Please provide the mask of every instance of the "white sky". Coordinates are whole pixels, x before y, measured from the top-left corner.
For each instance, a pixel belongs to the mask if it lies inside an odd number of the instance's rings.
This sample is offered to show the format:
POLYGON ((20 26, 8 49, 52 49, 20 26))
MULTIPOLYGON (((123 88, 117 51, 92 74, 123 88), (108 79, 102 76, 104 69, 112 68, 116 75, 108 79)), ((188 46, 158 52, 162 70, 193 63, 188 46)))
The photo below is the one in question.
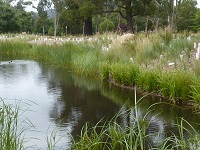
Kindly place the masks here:
MULTIPOLYGON (((32 11, 36 12, 38 11, 31 6, 28 6, 26 9, 26 11, 32 11)), ((37 7, 39 0, 32 0, 33 6, 37 7)), ((198 5, 197 6, 199 9, 200 7, 200 0, 197 0, 198 5)))
POLYGON ((197 7, 200 8, 200 0, 197 0, 197 4, 198 2, 197 7))
MULTIPOLYGON (((27 6, 25 10, 28 11, 32 11, 36 12, 38 11, 31 6, 27 6)), ((39 2, 39 0, 32 0, 33 6, 36 7, 37 7, 37 6, 39 2)))

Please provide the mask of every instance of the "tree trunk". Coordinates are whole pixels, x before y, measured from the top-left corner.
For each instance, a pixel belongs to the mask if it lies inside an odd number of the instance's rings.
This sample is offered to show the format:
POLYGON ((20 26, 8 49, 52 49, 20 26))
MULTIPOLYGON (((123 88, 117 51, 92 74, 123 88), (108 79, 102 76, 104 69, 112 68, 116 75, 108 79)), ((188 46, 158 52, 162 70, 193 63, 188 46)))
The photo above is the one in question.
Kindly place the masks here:
POLYGON ((159 23, 159 19, 157 17, 156 20, 155 32, 159 31, 158 30, 159 23))
POLYGON ((127 31, 133 33, 133 19, 132 16, 133 18, 133 13, 131 5, 132 1, 131 0, 127 0, 126 4, 125 5, 126 14, 127 26, 127 31))
POLYGON ((54 36, 56 36, 57 30, 57 18, 55 16, 54 21, 54 36))
POLYGON ((92 17, 89 17, 89 18, 85 20, 85 28, 84 26, 85 30, 85 35, 92 35, 92 17))
POLYGON ((42 27, 43 33, 43 37, 45 34, 45 30, 44 23, 42 27))
POLYGON ((96 33, 99 33, 99 29, 100 19, 101 19, 99 15, 97 15, 96 28, 96 33))
POLYGON ((118 19, 117 32, 119 32, 121 35, 121 17, 122 16, 118 15, 118 19))
POLYGON ((106 12, 106 33, 108 33, 108 14, 106 12))
POLYGON ((146 16, 146 21, 145 32, 147 36, 148 33, 148 26, 149 16, 146 16))
POLYGON ((170 31, 172 31, 173 26, 173 22, 174 10, 174 0, 170 0, 170 5, 171 9, 170 7, 169 21, 169 25, 168 26, 170 31))

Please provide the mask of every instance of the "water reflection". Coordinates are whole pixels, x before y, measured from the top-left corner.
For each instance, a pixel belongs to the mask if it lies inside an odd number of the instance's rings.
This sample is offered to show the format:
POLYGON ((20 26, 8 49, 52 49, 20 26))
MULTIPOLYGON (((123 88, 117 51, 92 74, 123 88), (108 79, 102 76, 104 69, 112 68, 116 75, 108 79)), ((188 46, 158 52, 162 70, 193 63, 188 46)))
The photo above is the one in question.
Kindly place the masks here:
POLYGON ((113 116, 119 109, 119 106, 101 94, 99 84, 92 81, 81 80, 81 78, 73 76, 65 70, 57 69, 53 69, 39 63, 32 61, 24 61, 14 60, 13 62, 3 61, 0 66, 0 95, 5 101, 11 103, 18 99, 31 105, 29 109, 34 111, 27 111, 25 114, 35 126, 37 132, 27 134, 27 138, 31 139, 31 141, 26 143, 33 149, 46 149, 47 145, 46 140, 47 135, 50 136, 51 131, 55 129, 57 130, 57 139, 59 139, 59 143, 57 145, 58 149, 63 149, 61 148, 64 144, 64 149, 69 148, 71 143, 71 135, 77 138, 80 133, 82 126, 87 122, 93 122, 94 124, 104 117, 109 118, 113 116), (82 81, 88 84, 87 88, 82 86, 82 81))
MULTIPOLYGON (((33 145, 32 149, 47 149, 46 139, 47 135, 50 136, 51 131, 55 129, 57 130, 57 138, 59 142, 57 145, 57 149, 66 149, 70 148, 71 142, 71 135, 76 139, 80 133, 82 126, 87 122, 97 123, 101 118, 107 119, 112 118, 120 109, 122 112, 120 116, 123 126, 127 126, 134 122, 134 111, 127 115, 127 110, 133 106, 134 106, 134 95, 133 91, 125 90, 97 80, 84 78, 79 76, 73 75, 66 69, 52 68, 42 63, 31 61, 25 61, 15 60, 11 63, 8 61, 2 61, 0 65, 0 96, 7 102, 12 102, 16 100, 21 100, 27 103, 31 103, 28 109, 34 110, 25 112, 26 117, 30 119, 37 129, 37 132, 32 132, 26 135, 32 139, 26 145, 33 145)), ((177 117, 183 117, 191 123, 199 121, 199 117, 195 115, 191 115, 191 110, 185 109, 186 110, 170 105, 159 104, 155 105, 149 109, 152 104, 160 101, 159 98, 148 96, 143 99, 143 100, 138 107, 138 113, 141 118, 145 117, 149 125, 147 132, 152 134, 159 132, 163 133, 159 138, 156 136, 150 136, 148 140, 154 145, 158 145, 163 139, 171 134, 171 131, 176 132, 174 127, 177 121, 177 117)), ((138 95, 138 99, 142 96, 138 95)), ((198 129, 197 125, 194 126, 198 129)))

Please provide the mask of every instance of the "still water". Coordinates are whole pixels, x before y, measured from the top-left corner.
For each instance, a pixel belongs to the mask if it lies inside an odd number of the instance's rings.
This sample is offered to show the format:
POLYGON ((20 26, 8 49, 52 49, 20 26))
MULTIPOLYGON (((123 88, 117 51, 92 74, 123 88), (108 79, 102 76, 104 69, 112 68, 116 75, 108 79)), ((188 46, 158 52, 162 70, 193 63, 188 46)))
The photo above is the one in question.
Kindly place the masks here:
MULTIPOLYGON (((91 122, 94 124, 104 117, 106 119, 112 118, 119 110, 124 111, 134 105, 134 92, 116 87, 100 81, 92 79, 88 79, 72 74, 69 70, 65 69, 54 68, 39 62, 27 60, 14 60, 10 61, 4 60, 0 60, 0 97, 7 103, 13 103, 20 102, 21 109, 26 110, 22 115, 30 120, 34 127, 27 131, 25 135, 27 141, 25 145, 30 149, 47 149, 47 137, 50 138, 52 134, 56 136, 56 149, 70 149, 72 140, 71 135, 76 139, 80 134, 82 126, 87 122, 91 122)), ((153 145, 157 145, 174 130, 174 126, 177 122, 177 118, 182 117, 191 123, 200 122, 198 115, 192 115, 191 109, 183 109, 167 104, 158 104, 151 108, 152 110, 146 118, 150 122, 148 132, 152 134, 161 131, 159 132, 165 133, 160 137, 153 136, 148 139, 153 145)), ((138 109, 140 116, 144 116, 147 112, 149 107, 154 103, 158 103, 161 99, 149 96, 144 98, 138 109)), ((127 115, 122 114, 121 118, 127 115)), ((199 126, 195 126, 197 130, 199 126)), ((124 125, 128 124, 126 121, 124 125)))

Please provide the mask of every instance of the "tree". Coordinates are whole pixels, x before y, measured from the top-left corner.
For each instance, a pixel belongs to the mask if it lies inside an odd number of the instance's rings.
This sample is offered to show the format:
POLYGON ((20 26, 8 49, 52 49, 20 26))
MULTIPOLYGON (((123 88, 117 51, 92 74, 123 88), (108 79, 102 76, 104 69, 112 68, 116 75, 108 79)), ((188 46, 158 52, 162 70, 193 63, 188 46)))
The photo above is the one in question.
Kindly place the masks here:
POLYGON ((145 31, 147 34, 148 30, 149 20, 153 23, 155 22, 151 19, 151 17, 154 18, 154 14, 155 14, 157 8, 156 7, 156 2, 155 4, 154 0, 141 0, 137 2, 137 7, 135 7, 135 14, 139 14, 137 15, 140 16, 145 17, 146 21, 145 26, 145 31))
POLYGON ((42 32, 44 36, 45 33, 45 23, 47 19, 47 10, 46 12, 47 1, 45 0, 40 0, 38 4, 37 9, 39 17, 38 23, 41 24, 42 28, 42 32))
POLYGON ((121 15, 122 18, 126 19, 127 23, 127 29, 129 32, 133 32, 133 23, 134 9, 135 3, 133 3, 137 1, 127 0, 115 0, 116 8, 116 10, 113 10, 117 12, 121 15))
POLYGON ((200 31, 200 9, 198 9, 195 15, 195 19, 194 22, 195 20, 195 25, 193 29, 193 30, 197 32, 198 31, 200 31))
POLYGON ((66 33, 68 32, 66 30, 70 31, 68 33, 73 34, 78 34, 82 33, 82 21, 81 21, 82 19, 78 11, 77 10, 69 9, 65 9, 62 13, 62 14, 60 18, 60 24, 62 28, 65 28, 66 33))
POLYGON ((31 26, 32 14, 31 12, 27 12, 25 11, 25 7, 26 5, 30 5, 32 3, 28 1, 29 2, 24 2, 23 0, 19 0, 16 6, 14 6, 15 14, 15 15, 17 18, 18 23, 20 27, 20 32, 27 32, 31 31, 31 26))
POLYGON ((53 16, 54 24, 54 36, 58 35, 57 34, 57 31, 59 20, 60 17, 64 8, 64 0, 47 0, 47 7, 51 12, 52 18, 53 16))
POLYGON ((7 32, 15 32, 19 31, 20 25, 19 27, 18 19, 15 14, 15 10, 14 9, 9 3, 5 2, 4 2, 1 0, 0 1, 0 33, 7 32))
POLYGON ((106 0, 75 0, 77 1, 71 0, 65 0, 66 7, 64 7, 68 10, 72 10, 78 12, 79 16, 77 14, 77 17, 81 17, 82 24, 83 34, 87 35, 91 35, 93 34, 92 21, 93 21, 92 18, 97 15, 102 14, 103 10, 104 2, 106 0))
POLYGON ((196 0, 181 0, 183 1, 179 1, 178 8, 178 14, 177 27, 179 31, 184 30, 192 30, 194 28, 195 24, 195 15, 197 11, 196 4, 197 6, 197 4, 196 0))

